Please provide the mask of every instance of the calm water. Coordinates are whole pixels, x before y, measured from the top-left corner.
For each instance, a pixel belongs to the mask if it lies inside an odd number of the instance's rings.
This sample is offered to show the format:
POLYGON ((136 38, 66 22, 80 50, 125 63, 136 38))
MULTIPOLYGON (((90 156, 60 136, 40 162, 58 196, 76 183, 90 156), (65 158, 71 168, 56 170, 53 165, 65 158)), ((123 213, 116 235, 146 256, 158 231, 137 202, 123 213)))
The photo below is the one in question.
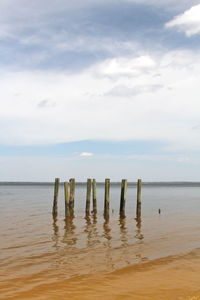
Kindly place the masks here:
POLYGON ((126 217, 123 221, 119 219, 119 208, 120 186, 111 186, 111 206, 110 221, 105 221, 103 217, 103 208, 104 190, 103 186, 97 186, 98 208, 97 217, 84 218, 86 191, 86 186, 77 186, 75 201, 75 217, 72 221, 64 222, 64 192, 62 186, 59 195, 59 213, 57 221, 53 221, 51 215, 53 195, 53 186, 43 185, 0 185, 0 209, 1 213, 0 224, 1 228, 0 245, 0 299, 65 299, 69 297, 73 299, 97 299, 102 295, 106 299, 200 299, 200 277, 198 273, 200 262, 200 187, 177 186, 144 186, 142 192, 142 221, 140 225, 135 221, 136 187, 128 187, 126 209, 126 217), (161 215, 157 214, 160 207, 161 215))

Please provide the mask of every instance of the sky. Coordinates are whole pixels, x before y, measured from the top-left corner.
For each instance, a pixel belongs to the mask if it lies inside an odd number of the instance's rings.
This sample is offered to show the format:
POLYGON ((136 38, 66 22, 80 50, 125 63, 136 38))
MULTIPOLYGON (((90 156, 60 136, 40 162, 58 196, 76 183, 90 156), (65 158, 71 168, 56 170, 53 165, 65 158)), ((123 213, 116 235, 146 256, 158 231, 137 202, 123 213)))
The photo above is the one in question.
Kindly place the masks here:
POLYGON ((22 0, 0 0, 0 7, 0 170, 0 181, 53 181, 56 176, 64 180, 74 177, 79 181, 84 181, 89 177, 101 181, 108 177, 115 181, 125 178, 131 181, 141 178, 145 181, 200 181, 200 16, 200 0, 73 0, 36 0, 32 1, 22 0))

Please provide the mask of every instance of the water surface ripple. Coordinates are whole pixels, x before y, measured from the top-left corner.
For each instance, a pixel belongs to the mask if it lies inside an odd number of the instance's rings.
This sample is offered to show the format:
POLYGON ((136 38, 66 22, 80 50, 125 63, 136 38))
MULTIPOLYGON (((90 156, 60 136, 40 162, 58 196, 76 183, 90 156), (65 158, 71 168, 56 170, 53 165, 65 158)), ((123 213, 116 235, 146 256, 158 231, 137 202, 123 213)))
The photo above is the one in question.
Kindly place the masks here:
POLYGON ((57 219, 53 219, 51 214, 53 194, 53 187, 49 185, 0 185, 0 209, 1 213, 0 224, 1 228, 0 245, 0 299, 61 299, 69 296, 73 299, 98 299, 100 294, 108 299, 200 299, 200 278, 197 271, 200 264, 200 187, 196 186, 147 186, 142 189, 142 222, 135 221, 136 187, 128 187, 126 210, 126 218, 119 219, 120 186, 116 185, 111 187, 111 207, 109 220, 103 219, 103 207, 104 191, 103 186, 98 186, 97 194, 98 200, 98 212, 97 216, 92 215, 84 217, 86 192, 86 187, 82 185, 76 188, 75 210, 75 218, 65 221, 64 214, 64 192, 62 186, 59 196, 59 214, 57 219), (161 215, 157 212, 161 208, 161 215), (160 276, 164 278, 162 282, 160 276))

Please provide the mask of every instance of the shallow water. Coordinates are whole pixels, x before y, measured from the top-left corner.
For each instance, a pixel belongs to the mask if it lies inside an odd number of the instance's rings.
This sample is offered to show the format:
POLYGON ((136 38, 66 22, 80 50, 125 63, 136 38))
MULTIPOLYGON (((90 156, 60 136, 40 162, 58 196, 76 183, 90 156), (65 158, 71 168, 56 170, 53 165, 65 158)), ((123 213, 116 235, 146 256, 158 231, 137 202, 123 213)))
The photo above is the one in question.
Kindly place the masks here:
POLYGON ((111 208, 110 219, 105 221, 103 217, 103 206, 104 190, 103 186, 98 186, 98 212, 97 217, 84 218, 86 191, 86 186, 76 186, 75 218, 67 223, 64 219, 64 203, 63 188, 61 188, 59 196, 59 213, 57 221, 53 220, 51 215, 53 192, 53 185, 37 185, 33 186, 25 185, 0 185, 0 209, 1 213, 0 224, 1 228, 0 245, 0 299, 65 299, 69 297, 73 299, 98 299, 104 295, 104 299, 200 299, 200 277, 199 273, 200 260, 200 187, 176 186, 145 186, 142 191, 142 223, 137 223, 135 219, 135 209, 136 191, 135 187, 128 187, 126 210, 126 217, 123 221, 119 219, 119 210, 120 186, 111 186, 111 208), (157 214, 160 207, 161 215, 157 214))

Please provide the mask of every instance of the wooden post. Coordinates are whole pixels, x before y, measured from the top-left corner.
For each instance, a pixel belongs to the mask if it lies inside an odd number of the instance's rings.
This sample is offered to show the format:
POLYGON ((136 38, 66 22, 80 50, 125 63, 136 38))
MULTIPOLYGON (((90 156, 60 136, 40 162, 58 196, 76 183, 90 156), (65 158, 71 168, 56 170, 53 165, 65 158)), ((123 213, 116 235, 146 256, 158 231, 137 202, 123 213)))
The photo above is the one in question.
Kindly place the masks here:
POLYGON ((97 180, 93 179, 92 184, 93 198, 93 213, 96 214, 97 212, 97 203, 96 188, 96 181, 97 180))
POLYGON ((137 202, 136 213, 136 217, 139 221, 141 218, 141 196, 142 180, 140 179, 138 179, 137 186, 137 202))
POLYGON ((65 198, 65 218, 68 218, 70 215, 69 199, 69 195, 68 188, 69 185, 68 182, 65 182, 64 184, 65 198))
POLYGON ((110 194, 110 179, 105 179, 105 191, 104 206, 104 216, 107 217, 109 216, 109 210, 110 194))
POLYGON ((69 202, 70 214, 72 215, 74 214, 74 210, 75 194, 75 179, 73 178, 72 180, 71 178, 69 182, 70 186, 70 193, 69 202))
POLYGON ((91 179, 87 179, 87 187, 86 202, 86 210, 85 210, 87 217, 90 213, 90 205, 91 195, 92 181, 91 179))
POLYGON ((120 207, 120 215, 121 217, 125 217, 125 208, 126 198, 127 184, 127 180, 125 179, 123 179, 121 183, 121 192, 120 207))
POLYGON ((58 195, 59 187, 60 179, 58 178, 55 179, 54 190, 54 196, 53 207, 52 214, 54 218, 56 218, 58 213, 58 204, 57 206, 58 200, 58 195))

